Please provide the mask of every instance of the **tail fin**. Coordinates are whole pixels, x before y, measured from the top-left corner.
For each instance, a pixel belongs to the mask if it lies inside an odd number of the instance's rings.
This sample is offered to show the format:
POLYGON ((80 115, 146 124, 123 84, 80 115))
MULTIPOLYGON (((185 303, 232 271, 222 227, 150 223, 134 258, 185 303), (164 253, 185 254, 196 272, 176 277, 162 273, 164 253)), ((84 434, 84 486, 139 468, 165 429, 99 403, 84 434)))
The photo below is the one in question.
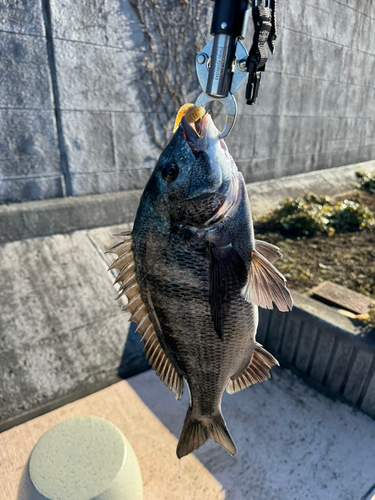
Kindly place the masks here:
POLYGON ((192 418, 191 413, 191 409, 189 408, 185 418, 183 427, 177 448, 177 456, 179 459, 187 455, 205 443, 209 439, 210 439, 220 445, 225 449, 233 456, 237 455, 237 451, 234 443, 231 437, 221 414, 215 415, 204 421, 192 418))

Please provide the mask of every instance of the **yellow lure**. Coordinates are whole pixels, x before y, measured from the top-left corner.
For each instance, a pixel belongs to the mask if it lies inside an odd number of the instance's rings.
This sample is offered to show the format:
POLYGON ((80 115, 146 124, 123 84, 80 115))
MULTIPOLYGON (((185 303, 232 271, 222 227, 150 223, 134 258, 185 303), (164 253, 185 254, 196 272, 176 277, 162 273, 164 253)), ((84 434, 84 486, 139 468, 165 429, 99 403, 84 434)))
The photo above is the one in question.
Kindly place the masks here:
POLYGON ((197 121, 202 118, 205 114, 205 110, 203 106, 195 107, 194 104, 188 103, 182 106, 179 110, 177 114, 173 130, 173 134, 177 130, 181 120, 184 115, 188 123, 193 123, 197 121))

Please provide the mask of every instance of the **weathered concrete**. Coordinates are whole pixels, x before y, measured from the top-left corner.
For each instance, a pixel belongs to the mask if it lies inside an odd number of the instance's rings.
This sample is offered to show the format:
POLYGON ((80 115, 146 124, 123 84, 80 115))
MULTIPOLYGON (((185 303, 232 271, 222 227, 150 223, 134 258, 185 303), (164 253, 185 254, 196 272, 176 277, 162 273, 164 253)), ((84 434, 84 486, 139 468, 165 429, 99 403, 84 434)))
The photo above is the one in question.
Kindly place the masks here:
POLYGON ((351 404, 360 408, 371 416, 375 417, 373 402, 375 397, 372 381, 375 371, 375 329, 366 330, 358 325, 354 325, 351 320, 337 313, 335 309, 305 296, 292 292, 295 304, 292 312, 287 314, 275 310, 271 311, 259 309, 260 327, 258 337, 259 341, 280 361, 281 366, 294 368, 306 381, 335 398, 339 397, 351 404))
MULTIPOLYGON (((345 405, 331 400, 309 387, 288 371, 273 368, 271 381, 259 383, 250 388, 233 395, 223 394, 222 412, 238 449, 238 455, 234 458, 217 445, 210 441, 194 453, 200 461, 222 485, 228 500, 299 500, 303 498, 318 500, 360 500, 370 500, 374 492, 375 432, 374 421, 345 405)), ((175 401, 173 394, 164 386, 153 372, 149 371, 127 381, 165 426, 178 438, 180 434, 189 399, 187 389, 181 401, 175 401)), ((180 474, 184 475, 184 460, 182 460, 180 474)))
MULTIPOLYGON (((205 0, 178 2, 174 0, 110 0, 94 2, 77 2, 73 0, 42 0, 21 3, 13 1, 0 4, 1 49, 4 56, 1 60, 0 105, 9 115, 14 113, 27 124, 34 119, 37 127, 15 127, 8 129, 8 115, 0 113, 0 125, 5 131, 2 147, 8 150, 5 163, 0 163, 0 202, 52 198, 67 195, 86 195, 144 188, 149 170, 170 136, 175 113, 179 106, 196 98, 200 91, 195 73, 195 55, 209 40, 212 3, 205 0), (66 186, 51 176, 50 169, 65 176, 66 186), (35 144, 34 153, 25 153, 22 145, 26 141, 35 144), (42 119, 47 121, 42 134, 38 122, 42 119), (58 133, 53 122, 56 111, 58 133), (48 120, 43 111, 51 111, 48 120)), ((262 82, 259 99, 255 106, 245 106, 244 87, 238 92, 239 116, 235 131, 227 138, 228 146, 248 183, 341 166, 375 158, 375 91, 373 75, 375 67, 374 9, 371 0, 344 2, 334 0, 329 10, 321 2, 292 0, 278 4, 278 37, 275 56, 270 57, 262 82)), ((250 21, 245 46, 249 46, 253 29, 250 21)))
POLYGON ((54 200, 44 200, 36 202, 26 202, 18 204, 4 205, 0 207, 0 243, 42 236, 47 236, 62 233, 67 233, 80 229, 89 229, 134 221, 141 194, 139 190, 110 194, 73 198, 66 198, 54 200))
MULTIPOLYGON (((127 191, 110 194, 54 200, 45 200, 37 202, 4 206, 0 206, 0 243, 34 237, 69 232, 80 229, 108 226, 122 223, 133 222, 138 207, 141 191, 127 191)), ((361 168, 370 172, 375 169, 375 160, 342 168, 307 173, 274 180, 252 183, 247 186, 251 201, 252 211, 255 218, 273 209, 288 196, 297 197, 309 192, 334 195, 352 189, 355 183, 355 171, 361 168)), ((151 173, 151 168, 124 170, 120 169, 113 172, 102 172, 93 176, 79 173, 72 175, 73 185, 80 183, 82 192, 89 192, 94 182, 101 189, 110 184, 112 190, 131 189, 140 182, 146 183, 151 173)), ((79 148, 74 142, 71 147, 75 150, 70 154, 82 157, 79 148)), ((87 156, 84 152, 85 160, 89 166, 89 159, 96 161, 94 154, 87 156)), ((110 139, 109 133, 103 137, 110 139)), ((61 181, 57 178, 58 188, 61 181)), ((101 150, 97 150, 99 158, 101 150)))
POLYGON ((109 383, 115 379, 117 375, 128 376, 148 367, 138 336, 127 322, 128 314, 121 311, 124 302, 114 302, 115 290, 112 285, 114 274, 105 272, 108 264, 104 256, 101 233, 105 232, 106 248, 117 240, 111 234, 118 231, 109 229, 77 232, 70 235, 56 235, 51 237, 26 240, 7 244, 0 247, 1 284, 0 289, 0 301, 2 305, 0 315, 0 378, 1 382, 0 399, 0 420, 2 424, 7 420, 34 410, 54 400, 86 388, 93 388, 105 380, 109 383))

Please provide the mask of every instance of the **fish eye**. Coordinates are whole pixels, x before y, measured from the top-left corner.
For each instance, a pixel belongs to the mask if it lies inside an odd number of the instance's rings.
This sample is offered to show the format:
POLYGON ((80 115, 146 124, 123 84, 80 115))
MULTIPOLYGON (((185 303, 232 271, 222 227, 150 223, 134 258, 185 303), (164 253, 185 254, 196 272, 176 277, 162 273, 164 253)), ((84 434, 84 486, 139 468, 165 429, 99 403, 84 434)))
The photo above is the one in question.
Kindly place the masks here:
POLYGON ((162 176, 165 181, 169 183, 174 181, 177 177, 179 173, 179 169, 176 163, 169 163, 163 168, 162 172, 162 176))

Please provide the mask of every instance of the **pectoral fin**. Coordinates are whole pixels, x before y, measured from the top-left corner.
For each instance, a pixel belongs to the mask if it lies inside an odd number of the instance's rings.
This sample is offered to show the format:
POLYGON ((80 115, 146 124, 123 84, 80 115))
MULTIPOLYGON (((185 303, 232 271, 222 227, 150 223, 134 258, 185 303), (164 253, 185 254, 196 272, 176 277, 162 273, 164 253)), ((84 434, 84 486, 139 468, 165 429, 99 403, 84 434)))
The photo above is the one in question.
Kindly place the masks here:
POLYGON ((270 376, 269 372, 272 366, 276 365, 279 366, 278 361, 258 343, 255 348, 249 363, 245 369, 237 378, 229 380, 226 389, 229 394, 232 394, 261 381, 267 380, 270 376))
POLYGON ((211 314, 215 329, 221 339, 223 338, 222 333, 222 309, 223 303, 227 300, 227 296, 230 285, 233 280, 238 280, 241 284, 246 278, 247 272, 246 267, 241 257, 231 244, 221 247, 210 244, 209 249, 210 266, 209 267, 209 301, 211 310, 211 314))
POLYGON ((282 274, 264 257, 257 251, 257 250, 253 249, 247 283, 242 292, 246 300, 254 304, 267 309, 273 309, 273 301, 280 311, 287 311, 292 309, 293 301, 289 291, 286 286, 286 280, 282 274))
POLYGON ((264 257, 270 262, 273 264, 276 260, 281 259, 283 256, 278 247, 267 242, 260 240, 255 240, 255 249, 264 257))

